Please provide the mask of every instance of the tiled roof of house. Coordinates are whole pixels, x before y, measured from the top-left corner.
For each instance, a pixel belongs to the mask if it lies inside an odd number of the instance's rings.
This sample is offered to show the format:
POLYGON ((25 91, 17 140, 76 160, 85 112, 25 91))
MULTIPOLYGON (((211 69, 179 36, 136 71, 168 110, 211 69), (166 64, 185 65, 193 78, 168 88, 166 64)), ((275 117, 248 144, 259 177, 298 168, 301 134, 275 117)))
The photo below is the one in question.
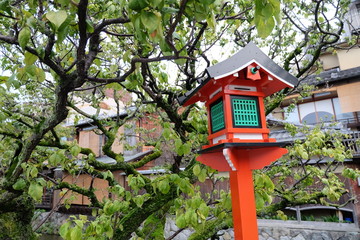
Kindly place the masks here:
MULTIPOLYGON (((154 152, 152 151, 154 150, 147 150, 149 151, 142 152, 129 156, 124 156, 124 161, 127 162, 135 161, 140 159, 154 152)), ((101 156, 103 157, 97 157, 96 160, 102 163, 111 164, 115 164, 116 162, 116 160, 110 157, 106 156, 101 156)))
MULTIPOLYGON (((306 137, 305 133, 299 132, 294 136, 291 135, 287 130, 283 129, 281 130, 271 130, 269 136, 269 137, 274 138, 275 138, 277 142, 286 142, 291 143, 295 140, 298 139, 304 140, 306 137)), ((339 122, 335 124, 335 123, 331 122, 333 123, 324 123, 324 127, 321 129, 326 130, 334 130, 339 131, 344 134, 350 134, 354 132, 350 130, 345 127, 343 123, 339 122)), ((292 124, 300 128, 306 125, 302 124, 296 124, 288 121, 275 118, 272 114, 269 114, 266 118, 268 124, 272 126, 284 126, 287 124, 292 124)), ((305 126, 311 129, 312 129, 316 127, 315 125, 307 125, 305 126)))
MULTIPOLYGON (((101 120, 108 119, 113 119, 117 117, 121 118, 121 119, 126 117, 127 115, 128 117, 129 112, 132 112, 136 110, 136 108, 134 107, 130 107, 128 108, 123 110, 118 113, 104 114, 98 115, 97 119, 101 120)), ((88 118, 84 118, 84 119, 79 120, 76 124, 73 122, 66 124, 65 125, 65 126, 70 127, 70 126, 81 127, 85 126, 92 125, 93 121, 93 120, 88 118)))
POLYGON ((327 70, 328 71, 324 71, 317 75, 310 75, 300 82, 304 85, 304 83, 312 85, 321 85, 333 82, 337 82, 337 81, 349 79, 359 77, 360 79, 360 67, 355 67, 357 68, 353 68, 345 70, 340 70, 339 68, 327 70))

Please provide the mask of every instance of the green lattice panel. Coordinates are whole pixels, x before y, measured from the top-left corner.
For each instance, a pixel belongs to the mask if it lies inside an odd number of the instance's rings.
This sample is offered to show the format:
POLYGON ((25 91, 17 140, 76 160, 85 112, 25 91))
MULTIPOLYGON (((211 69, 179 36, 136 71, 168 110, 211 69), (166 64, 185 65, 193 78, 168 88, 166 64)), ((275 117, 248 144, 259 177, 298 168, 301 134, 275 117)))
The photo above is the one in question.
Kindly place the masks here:
POLYGON ((257 102, 256 100, 248 99, 232 99, 233 112, 234 120, 234 126, 259 126, 259 119, 257 106, 257 102))
POLYGON ((212 132, 215 132, 220 130, 224 128, 225 126, 224 117, 223 102, 221 101, 211 106, 211 120, 212 132))

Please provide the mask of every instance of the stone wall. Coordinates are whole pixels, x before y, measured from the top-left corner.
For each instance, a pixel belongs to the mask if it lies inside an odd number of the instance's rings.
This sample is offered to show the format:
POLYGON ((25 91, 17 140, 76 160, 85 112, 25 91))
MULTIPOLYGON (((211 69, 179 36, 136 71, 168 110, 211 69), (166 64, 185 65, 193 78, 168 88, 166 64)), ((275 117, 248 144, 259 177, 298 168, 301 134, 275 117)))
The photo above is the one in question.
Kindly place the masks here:
POLYGON ((320 222, 302 221, 303 222, 291 221, 267 220, 258 220, 259 230, 259 240, 360 240, 360 230, 355 224, 343 223, 320 222))
POLYGON ((34 217, 32 223, 33 229, 37 229, 38 234, 39 233, 52 234, 58 234, 59 229, 62 224, 66 222, 70 215, 60 213, 56 212, 51 213, 49 217, 49 212, 43 212, 41 213, 37 212, 34 217), (40 228, 37 227, 41 226, 40 227, 40 228))
MULTIPOLYGON (((289 221, 267 220, 258 219, 259 235, 259 240, 360 240, 360 229, 354 224, 343 223, 313 222, 305 222, 289 221)), ((165 228, 165 238, 168 238, 179 230, 175 224, 173 218, 168 218, 165 228)), ((234 239, 234 233, 232 228, 227 230, 223 230, 218 233, 220 240, 229 240, 234 239)), ((172 239, 177 240, 187 240, 190 235, 191 235, 192 231, 186 229, 181 232, 172 239)))

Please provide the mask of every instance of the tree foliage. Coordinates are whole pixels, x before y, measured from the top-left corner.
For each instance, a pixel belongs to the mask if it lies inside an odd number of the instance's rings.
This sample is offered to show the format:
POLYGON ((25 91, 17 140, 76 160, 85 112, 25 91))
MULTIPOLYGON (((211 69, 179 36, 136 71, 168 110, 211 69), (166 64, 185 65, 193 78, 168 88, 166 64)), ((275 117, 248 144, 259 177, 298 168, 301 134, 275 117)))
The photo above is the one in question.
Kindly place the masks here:
MULTIPOLYGON (((293 125, 288 125, 287 130, 294 136, 299 136, 289 148, 289 153, 278 161, 261 170, 261 174, 265 175, 268 179, 272 179, 272 181, 262 179, 259 183, 266 182, 262 185, 256 184, 259 189, 257 192, 261 195, 257 199, 259 207, 259 215, 271 215, 282 209, 287 207, 308 204, 318 204, 337 207, 344 206, 354 201, 354 197, 348 191, 345 186, 346 178, 354 180, 359 176, 360 170, 344 167, 344 162, 352 157, 351 151, 344 146, 343 142, 348 136, 334 129, 321 126, 300 128, 293 125), (340 206, 338 202, 341 196, 344 196, 344 201, 340 206), (272 204, 272 198, 277 198, 278 200, 272 204), (268 182, 269 186, 264 186, 268 182)), ((281 217, 286 218, 286 216, 281 217)))
MULTIPOLYGON (((133 0, 91 1, 87 0, 23 1, 3 0, 0 4, 0 46, 2 57, 0 62, 3 74, 0 79, 0 137, 0 219, 23 219, 18 223, 18 232, 12 232, 13 227, 1 224, 0 237, 18 239, 34 237, 29 225, 30 220, 22 215, 32 216, 35 201, 41 200, 43 187, 68 190, 87 196, 96 209, 94 222, 82 216, 73 219, 61 227, 60 234, 67 239, 128 239, 133 234, 143 239, 162 239, 165 214, 170 212, 176 214, 176 224, 181 228, 190 227, 196 230, 192 238, 197 239, 215 234, 217 229, 231 225, 231 201, 228 193, 210 194, 205 199, 193 184, 197 180, 203 181, 207 178, 217 181, 215 172, 195 162, 193 152, 206 142, 206 121, 204 110, 195 105, 182 109, 175 100, 178 96, 191 89, 205 76, 205 68, 231 54, 250 40, 268 48, 270 56, 283 63, 284 68, 298 77, 302 77, 312 70, 320 52, 334 46, 343 28, 342 18, 347 4, 343 1, 315 1, 311 2, 291 1, 265 0, 250 1, 240 0, 227 1, 215 0, 133 0), (124 142, 126 136, 118 136, 119 129, 149 115, 156 116, 153 120, 161 128, 162 134, 154 138, 142 139, 141 144, 154 147, 153 153, 135 162, 125 162, 123 152, 115 152, 112 147, 118 140, 124 142), (102 154, 116 160, 115 164, 99 163, 92 149, 80 147, 76 141, 64 141, 75 134, 74 127, 62 124, 76 112, 75 120, 86 118, 91 120, 98 134, 103 134, 107 140, 102 149, 102 154), (113 199, 98 199, 92 186, 87 188, 68 182, 50 178, 41 173, 45 166, 49 168, 60 167, 72 175, 87 174, 93 178, 103 179, 108 183, 113 199), (135 99, 126 117, 101 118, 100 105, 110 88, 117 107, 117 114, 122 110, 121 94, 130 93, 135 99), (164 146, 174 150, 164 167, 166 172, 151 178, 141 174, 137 169, 164 154, 164 146), (114 178, 112 172, 120 170, 127 174, 130 191, 125 189, 114 178), (79 108, 79 104, 88 104, 98 111, 90 114, 79 108), (80 158, 83 164, 77 164, 80 158)), ((273 110, 290 91, 286 89, 269 101, 268 111, 273 110)), ((264 186, 271 192, 276 189, 268 177, 255 177, 256 186, 264 186)), ((263 201, 270 202, 270 193, 256 192, 260 208, 263 201)), ((291 201, 297 197, 286 197, 288 206, 299 202, 291 201)), ((304 152, 297 152, 306 160, 304 152)))

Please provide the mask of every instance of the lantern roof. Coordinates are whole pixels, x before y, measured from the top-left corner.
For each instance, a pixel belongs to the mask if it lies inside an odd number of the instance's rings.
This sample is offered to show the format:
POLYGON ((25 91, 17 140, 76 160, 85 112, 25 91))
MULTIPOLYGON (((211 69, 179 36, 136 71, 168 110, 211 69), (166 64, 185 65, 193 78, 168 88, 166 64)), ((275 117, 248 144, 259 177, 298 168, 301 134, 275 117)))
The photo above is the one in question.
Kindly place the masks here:
POLYGON ((264 53, 252 42, 250 42, 241 50, 232 56, 225 60, 207 68, 206 70, 207 76, 201 80, 196 88, 189 91, 177 99, 181 105, 189 105, 199 101, 204 101, 204 97, 197 96, 202 94, 196 94, 206 85, 212 81, 220 81, 228 76, 235 75, 252 64, 254 64, 262 69, 261 71, 269 75, 269 80, 266 84, 266 88, 262 89, 265 95, 268 96, 287 87, 294 87, 298 83, 298 79, 282 68, 278 65, 264 53))

